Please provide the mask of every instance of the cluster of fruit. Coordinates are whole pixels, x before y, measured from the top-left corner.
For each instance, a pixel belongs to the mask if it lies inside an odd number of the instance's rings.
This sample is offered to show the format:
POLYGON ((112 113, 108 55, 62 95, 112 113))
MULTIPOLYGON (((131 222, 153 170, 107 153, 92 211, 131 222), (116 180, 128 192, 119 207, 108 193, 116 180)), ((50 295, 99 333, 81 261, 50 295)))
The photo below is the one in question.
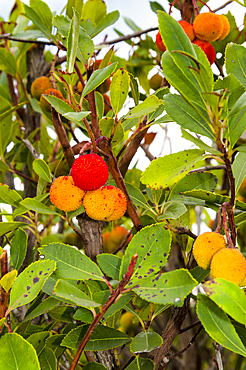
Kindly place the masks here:
POLYGON ((58 90, 53 88, 52 82, 51 82, 49 78, 45 76, 40 76, 42 77, 39 77, 32 83, 31 88, 31 95, 36 99, 40 101, 40 104, 43 110, 50 113, 51 109, 50 105, 48 102, 43 96, 44 95, 51 95, 63 100, 63 96, 61 92, 58 90))
POLYGON ((234 283, 240 286, 246 286, 246 260, 243 254, 236 248, 228 248, 225 239, 221 234, 214 232, 206 232, 197 237, 194 243, 193 248, 193 254, 198 266, 204 269, 210 269, 211 275, 213 279, 217 278, 221 278, 234 283))
MULTIPOLYGON (((104 252, 109 253, 111 253, 115 251, 123 242, 126 238, 128 234, 128 230, 124 227, 119 225, 117 225, 110 231, 104 231, 102 235, 103 241, 103 246, 104 252)), ((130 241, 132 237, 132 236, 131 234, 126 243, 126 246, 130 241)))
POLYGON ((97 154, 92 153, 79 156, 74 162, 71 169, 71 176, 59 176, 52 184, 50 190, 50 200, 57 208, 66 212, 73 211, 83 205, 85 211, 89 217, 95 220, 114 221, 120 219, 125 213, 127 206, 127 201, 123 192, 118 188, 111 185, 103 186, 108 179, 109 173, 107 165, 103 159, 97 154))
MULTIPOLYGON (((199 14, 195 19, 192 25, 187 22, 182 20, 178 22, 192 43, 197 45, 203 50, 207 57, 211 65, 214 63, 216 55, 213 47, 211 42, 218 40, 223 40, 228 34, 230 30, 230 24, 227 17, 224 15, 219 15, 211 12, 199 14)), ((156 36, 156 44, 158 48, 163 53, 166 49, 159 30, 156 36)))

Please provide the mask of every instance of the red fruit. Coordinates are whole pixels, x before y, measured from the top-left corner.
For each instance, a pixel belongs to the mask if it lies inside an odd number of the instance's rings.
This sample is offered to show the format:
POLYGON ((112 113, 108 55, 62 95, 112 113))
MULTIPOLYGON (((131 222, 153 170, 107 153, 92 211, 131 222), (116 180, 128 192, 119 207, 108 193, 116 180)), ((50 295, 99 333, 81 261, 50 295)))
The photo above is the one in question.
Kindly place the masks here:
POLYGON ((160 32, 159 30, 156 36, 156 44, 158 49, 162 52, 166 51, 166 47, 163 42, 160 32))
POLYGON ((107 165, 103 159, 97 154, 92 153, 90 154, 83 155, 77 158, 74 162, 71 169, 71 175, 73 178, 75 185, 81 189, 87 191, 95 190, 98 189, 105 184, 107 180, 109 175, 109 171, 107 165))
POLYGON ((177 22, 181 25, 181 26, 186 34, 190 40, 191 41, 193 41, 195 37, 193 26, 186 21, 182 20, 177 22))
POLYGON ((216 55, 215 51, 211 43, 205 41, 199 40, 198 39, 192 42, 197 45, 203 50, 207 57, 211 66, 214 63, 216 55))

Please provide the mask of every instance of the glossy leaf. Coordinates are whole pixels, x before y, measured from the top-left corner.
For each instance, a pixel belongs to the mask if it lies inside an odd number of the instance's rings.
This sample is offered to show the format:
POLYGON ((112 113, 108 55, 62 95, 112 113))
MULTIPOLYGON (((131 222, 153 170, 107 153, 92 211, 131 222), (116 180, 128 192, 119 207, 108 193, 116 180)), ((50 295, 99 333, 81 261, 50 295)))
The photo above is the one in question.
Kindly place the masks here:
POLYGON ((211 270, 205 270, 201 268, 198 266, 197 266, 190 271, 191 274, 198 283, 200 283, 209 275, 210 271, 211 270))
POLYGON ((65 336, 64 334, 55 334, 46 339, 45 345, 46 347, 51 349, 55 354, 56 358, 58 358, 62 355, 65 350, 65 348, 61 346, 61 343, 65 336))
POLYGON ((154 363, 149 359, 145 359, 137 356, 125 369, 126 370, 154 370, 154 363))
POLYGON ((100 0, 94 0, 93 2, 89 1, 88 1, 84 4, 82 16, 83 19, 88 19, 95 24, 98 24, 102 18, 106 15, 106 4, 100 0))
POLYGON ((181 129, 182 135, 182 137, 192 142, 201 149, 202 149, 207 152, 210 153, 217 155, 220 155, 220 152, 216 149, 206 144, 200 139, 192 135, 187 131, 183 129, 181 129))
POLYGON ((158 333, 149 331, 142 331, 135 336, 130 346, 130 350, 134 353, 149 352, 156 348, 161 346, 163 342, 162 338, 158 333))
POLYGON ((67 67, 68 73, 72 73, 74 69, 74 64, 76 59, 78 42, 79 38, 79 14, 74 8, 73 10, 73 16, 68 35, 67 42, 67 67))
POLYGON ((229 75, 223 78, 223 80, 219 79, 217 79, 214 85, 214 90, 222 90, 227 89, 230 93, 228 99, 228 108, 231 109, 239 98, 245 92, 245 88, 243 86, 239 81, 233 74, 229 74, 229 75))
POLYGON ((246 325, 246 298, 244 292, 240 288, 240 287, 233 283, 229 281, 222 279, 217 279, 208 281, 204 285, 203 283, 203 288, 208 296, 221 308, 234 319, 242 324, 246 325))
POLYGON ((6 370, 18 369, 19 370, 40 370, 40 366, 36 352, 31 344, 21 336, 16 333, 8 333, 0 338, 0 368, 6 370))
POLYGON ((204 295, 200 294, 198 296, 197 314, 203 326, 206 331, 213 339, 226 348, 245 357, 246 357, 246 350, 237 333, 234 327, 230 321, 228 317, 223 310, 216 305, 210 298, 204 295))
POLYGON ((93 320, 93 316, 92 312, 88 309, 80 307, 81 308, 78 308, 73 316, 74 319, 77 320, 78 320, 84 323, 91 323, 93 320))
POLYGON ((63 100, 56 97, 55 96, 47 95, 48 96, 44 96, 47 101, 52 105, 59 114, 63 115, 67 113, 71 113, 74 112, 73 108, 67 103, 63 100))
POLYGON ((57 368, 57 361, 54 353, 50 348, 46 347, 45 347, 41 353, 39 357, 39 360, 41 368, 42 369, 52 370, 56 370, 57 368))
POLYGON ((132 199, 133 204, 144 208, 146 209, 150 209, 150 207, 141 191, 135 186, 130 183, 126 182, 126 184, 127 190, 129 194, 131 199, 132 199))
POLYGON ((200 150, 196 149, 191 149, 189 150, 184 150, 184 151, 168 155, 165 156, 152 161, 150 165, 147 168, 142 174, 141 178, 141 182, 149 187, 156 189, 161 188, 169 187, 182 178, 201 161, 204 159, 204 152, 200 150))
POLYGON ((119 18, 120 14, 118 11, 118 9, 107 14, 105 14, 97 25, 96 28, 94 28, 90 34, 91 37, 95 37, 95 36, 106 28, 114 24, 119 18))
POLYGON ((79 60, 83 63, 87 63, 88 59, 93 55, 94 49, 94 44, 90 37, 82 27, 79 27, 79 34, 77 50, 77 56, 79 60))
POLYGON ((63 306, 62 304, 54 308, 52 308, 49 312, 49 316, 56 320, 56 321, 60 321, 68 323, 72 323, 73 322, 72 315, 73 315, 75 310, 72 306, 66 305, 64 304, 63 306))
POLYGON ((56 267, 56 263, 53 261, 38 261, 29 265, 17 278, 11 290, 10 297, 9 307, 6 315, 15 308, 22 306, 32 301, 37 295, 42 288, 45 282, 48 278, 54 271, 56 267))
MULTIPOLYGON (((3 158, 5 150, 7 146, 12 140, 13 126, 12 119, 11 115, 7 115, 5 118, 0 121, 0 154, 1 158, 3 158)), ((3 114, 7 112, 11 107, 11 106, 10 102, 1 96, 0 97, 0 114, 3 114)), ((2 48, 1 48, 1 50, 6 50, 2 48)), ((1 56, 0 54, 0 58, 1 60, 1 56)))
MULTIPOLYGON (((41 1, 39 1, 39 9, 36 8, 34 11, 33 7, 29 7, 28 5, 24 4, 24 9, 27 16, 44 34, 48 39, 52 39, 55 43, 56 40, 54 36, 52 36, 50 31, 52 23, 50 19, 50 21, 48 21, 48 17, 47 10, 49 14, 50 13, 50 9, 49 9, 48 5, 41 1), (36 9, 38 13, 35 11, 36 9), (46 17, 47 14, 47 19, 46 17)), ((51 20, 52 18, 52 13, 51 15, 51 20)))
POLYGON ((0 187, 0 197, 1 203, 5 203, 15 207, 19 207, 19 204, 23 199, 19 193, 14 190, 11 189, 6 185, 1 184, 0 187))
POLYGON ((227 118, 226 116, 226 120, 228 120, 227 128, 227 132, 225 133, 225 137, 229 139, 230 147, 233 148, 234 144, 235 144, 242 134, 245 128, 246 122, 246 91, 238 100, 233 107, 229 112, 227 118))
POLYGON ((30 227, 30 225, 29 223, 19 222, 1 222, 0 225, 0 236, 1 236, 9 232, 19 228, 21 227, 23 228, 30 227))
POLYGON ((102 69, 98 69, 94 71, 87 83, 82 93, 82 97, 86 96, 89 93, 94 90, 103 82, 108 78, 109 78, 111 74, 115 71, 116 68, 118 63, 114 63, 102 69))
POLYGON ((0 285, 6 292, 10 292, 9 291, 13 285, 15 280, 16 280, 17 274, 18 276, 18 271, 16 270, 12 270, 4 275, 0 280, 0 285))
POLYGON ((225 56, 225 60, 226 70, 228 74, 232 74, 233 75, 240 81, 242 85, 246 88, 246 78, 245 74, 246 64, 246 51, 244 46, 233 43, 229 43, 226 49, 225 56))
POLYGON ((237 192, 244 179, 246 175, 246 153, 240 152, 242 153, 238 153, 232 165, 232 167, 233 175, 235 179, 235 192, 237 192))
POLYGON ((179 269, 164 273, 160 273, 145 280, 140 280, 136 286, 132 288, 135 293, 139 295, 143 299, 155 303, 162 304, 166 304, 168 303, 180 306, 182 306, 184 298, 194 289, 197 284, 197 282, 187 270, 183 269, 179 269))
POLYGON ((128 246, 122 260, 120 273, 121 279, 125 273, 126 273, 132 257, 136 253, 138 253, 138 258, 136 266, 132 275, 131 281, 128 283, 127 287, 132 287, 142 281, 159 272, 161 267, 165 265, 170 251, 171 237, 170 231, 165 229, 164 223, 154 224, 154 225, 145 227, 138 232, 132 239, 128 246))
POLYGON ((99 304, 90 299, 88 296, 79 289, 68 282, 64 280, 58 280, 53 290, 53 294, 58 298, 64 298, 77 306, 86 307, 95 307, 99 306, 99 304))
POLYGON ((27 314, 24 319, 24 321, 32 320, 34 318, 41 315, 46 312, 47 312, 57 306, 59 302, 60 301, 55 298, 51 297, 49 297, 44 300, 36 307, 30 312, 27 312, 27 314))
POLYGON ((187 208, 182 203, 170 202, 166 202, 163 208, 162 214, 157 217, 158 220, 169 219, 177 219, 187 211, 187 208))
MULTIPOLYGON (((102 118, 99 122, 99 127, 102 134, 102 135, 108 137, 106 138, 110 138, 112 133, 115 122, 113 118, 109 118, 105 117, 106 118, 102 118)), ((120 122, 117 126, 117 128, 114 136, 111 143, 112 143, 112 147, 116 146, 117 145, 123 141, 124 137, 124 131, 123 127, 121 123, 120 122)))
POLYGON ((17 65, 15 57, 13 55, 8 49, 4 48, 0 48, 0 69, 1 71, 9 74, 15 76, 17 72, 17 65))
POLYGON ((104 254, 98 254, 97 257, 98 264, 99 266, 105 274, 115 280, 119 280, 119 274, 121 262, 121 258, 112 254, 102 253, 104 254))
POLYGON ((47 164, 44 160, 40 159, 35 159, 33 162, 33 168, 36 173, 43 179, 48 182, 51 182, 51 173, 49 168, 47 164))
POLYGON ((162 104, 162 100, 158 99, 155 95, 152 95, 145 99, 144 102, 143 102, 139 104, 135 107, 131 109, 129 113, 128 113, 123 117, 124 119, 131 118, 135 118, 146 115, 154 111, 162 104))
POLYGON ((107 311, 104 316, 104 319, 107 319, 113 315, 117 312, 124 308, 127 303, 131 300, 133 296, 131 292, 123 294, 112 306, 111 304, 111 306, 107 311))
POLYGON ((139 101, 140 94, 139 91, 138 83, 136 78, 134 78, 134 77, 130 72, 129 74, 130 78, 130 82, 131 94, 134 101, 135 105, 138 105, 139 101))
MULTIPOLYGON (((125 344, 131 341, 131 338, 127 335, 117 330, 110 327, 107 327, 103 325, 97 325, 85 347, 85 350, 90 351, 95 351, 104 350, 117 347, 125 344)), ((79 345, 81 342, 89 326, 87 325, 83 325, 73 330, 66 336, 62 342, 62 345, 69 348, 78 349, 79 345)))
POLYGON ((57 262, 57 268, 55 274, 58 278, 72 279, 77 280, 90 279, 99 280, 103 281, 103 275, 98 266, 85 255, 78 250, 68 245, 59 243, 52 243, 42 247, 38 249, 43 258, 50 259, 57 262))
POLYGON ((150 4, 151 10, 155 13, 156 13, 160 10, 163 11, 165 11, 161 4, 155 1, 151 1, 149 2, 150 4))
POLYGON ((31 335, 27 338, 27 340, 34 348, 38 356, 39 356, 43 349, 44 349, 45 345, 45 341, 50 335, 51 334, 47 331, 45 331, 41 332, 35 333, 31 335))
POLYGON ((110 87, 110 98, 111 104, 116 115, 117 115, 123 106, 128 94, 130 83, 130 77, 127 71, 123 69, 120 69, 113 75, 110 87))
POLYGON ((83 0, 69 0, 67 1, 66 10, 66 15, 70 18, 72 19, 73 13, 73 8, 79 13, 80 17, 81 18, 83 6, 83 0))
POLYGON ((47 206, 40 202, 36 199, 32 198, 25 198, 20 204, 24 206, 29 209, 39 213, 48 214, 52 214, 57 215, 58 213, 52 210, 47 206))

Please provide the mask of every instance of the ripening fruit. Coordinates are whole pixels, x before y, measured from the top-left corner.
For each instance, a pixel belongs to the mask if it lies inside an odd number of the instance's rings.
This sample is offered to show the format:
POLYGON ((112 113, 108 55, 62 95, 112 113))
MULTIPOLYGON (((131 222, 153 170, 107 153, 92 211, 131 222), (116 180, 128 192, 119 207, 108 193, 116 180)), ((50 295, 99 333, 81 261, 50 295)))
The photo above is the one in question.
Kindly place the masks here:
POLYGON ((163 77, 157 73, 151 77, 149 81, 149 85, 152 89, 156 90, 160 88, 163 80, 163 77))
POLYGON ((43 76, 38 78, 32 83, 31 88, 31 94, 35 99, 40 100, 41 95, 44 91, 53 87, 52 83, 49 79, 48 77, 43 76))
POLYGON ((126 211, 127 207, 127 200, 124 193, 118 188, 114 186, 110 185, 105 187, 109 192, 110 194, 114 196, 115 200, 114 209, 113 213, 107 219, 107 221, 114 221, 119 219, 123 216, 126 211))
POLYGON ((116 243, 118 245, 120 245, 128 234, 128 230, 125 227, 118 225, 114 227, 114 228, 111 232, 111 237, 112 241, 116 243))
POLYGON ((120 319, 120 326, 127 330, 128 329, 133 325, 133 323, 132 319, 134 316, 135 315, 129 312, 124 312, 126 313, 123 313, 120 319))
POLYGON ((113 214, 114 210, 115 202, 115 198, 107 188, 108 187, 103 187, 93 191, 87 191, 83 199, 83 204, 86 214, 91 218, 95 220, 107 221, 109 217, 113 214))
POLYGON ((201 48, 203 50, 207 57, 209 61, 210 65, 212 65, 214 63, 216 56, 215 50, 212 45, 211 43, 204 41, 200 40, 196 40, 192 42, 201 48))
POLYGON ((55 205, 57 208, 66 212, 73 211, 79 208, 82 204, 82 200, 84 196, 85 192, 76 186, 75 185, 73 180, 71 176, 59 176, 52 184, 50 190, 50 199, 53 205, 55 205))
POLYGON ((54 96, 60 99, 63 99, 63 97, 62 93, 58 90, 52 88, 45 90, 42 94, 42 95, 40 99, 40 104, 43 110, 47 112, 50 112, 51 110, 51 106, 49 102, 45 99, 43 95, 47 95, 54 96))
POLYGON ((234 248, 225 248, 216 253, 212 259, 211 264, 211 274, 213 279, 218 278, 222 278, 228 281, 230 281, 240 286, 246 275, 246 260, 244 256, 238 249, 234 248))
POLYGON ((109 171, 107 165, 103 159, 98 155, 94 153, 90 153, 92 154, 87 154, 79 156, 74 162, 71 169, 71 176, 72 176, 76 186, 86 191, 90 191, 98 189, 105 184, 107 180, 109 175, 109 171))
POLYGON ((223 25, 223 29, 222 33, 218 39, 216 40, 222 40, 229 34, 230 30, 230 24, 228 19, 225 15, 221 14, 223 15, 220 15, 223 25))
POLYGON ((222 249, 226 248, 226 242, 223 236, 222 235, 215 232, 206 232, 198 236, 194 243, 193 248, 193 254, 198 266, 206 270, 210 268, 210 264, 212 259, 214 255, 222 249))
POLYGON ((200 40, 211 42, 216 40, 221 37, 223 30, 223 22, 220 16, 220 15, 210 12, 206 13, 200 13, 195 19, 193 23, 194 32, 196 37, 200 40))
POLYGON ((189 24, 187 21, 181 20, 182 21, 178 21, 178 22, 181 26, 186 34, 190 40, 191 41, 193 41, 195 39, 194 28, 193 30, 193 25, 189 24))
POLYGON ((157 48, 162 52, 165 52, 166 51, 166 47, 163 42, 160 32, 159 30, 156 36, 156 42, 155 40, 157 48))

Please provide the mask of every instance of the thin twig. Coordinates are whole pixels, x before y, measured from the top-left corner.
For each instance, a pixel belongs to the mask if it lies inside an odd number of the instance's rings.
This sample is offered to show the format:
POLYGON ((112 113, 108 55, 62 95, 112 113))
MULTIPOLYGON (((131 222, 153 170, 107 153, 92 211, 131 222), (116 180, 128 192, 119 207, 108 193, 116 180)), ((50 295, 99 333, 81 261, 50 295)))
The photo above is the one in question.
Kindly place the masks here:
POLYGON ((228 5, 232 3, 233 1, 234 0, 229 0, 231 1, 228 1, 219 7, 213 10, 212 12, 216 13, 218 11, 224 8, 228 5))
POLYGON ((189 174, 199 172, 203 172, 217 170, 223 169, 224 171, 226 168, 226 166, 224 165, 220 165, 216 166, 207 166, 197 169, 196 169, 189 171, 189 174))
POLYGON ((180 334, 181 334, 187 331, 200 324, 201 323, 200 320, 197 320, 197 321, 183 329, 180 329, 180 334))
POLYGON ((220 350, 220 346, 217 342, 213 342, 213 345, 215 350, 215 354, 216 358, 213 360, 216 362, 217 368, 219 370, 223 370, 223 365, 222 358, 220 350))
POLYGON ((196 338, 203 328, 203 326, 201 325, 196 333, 192 338, 190 342, 188 343, 186 347, 185 347, 180 351, 169 356, 168 355, 168 360, 169 360, 176 357, 180 355, 189 349, 194 343, 196 339, 196 338))
POLYGON ((0 39, 5 39, 7 40, 21 42, 35 44, 52 45, 57 45, 53 42, 45 41, 35 40, 31 40, 16 38, 13 36, 11 36, 11 33, 7 33, 9 34, 2 34, 0 35, 0 39))
POLYGON ((101 47, 101 46, 114 44, 131 39, 132 38, 142 36, 140 35, 150 32, 159 30, 158 29, 158 27, 154 27, 144 30, 138 31, 132 34, 124 36, 122 36, 116 39, 109 41, 104 42, 96 45, 95 48, 101 47))

